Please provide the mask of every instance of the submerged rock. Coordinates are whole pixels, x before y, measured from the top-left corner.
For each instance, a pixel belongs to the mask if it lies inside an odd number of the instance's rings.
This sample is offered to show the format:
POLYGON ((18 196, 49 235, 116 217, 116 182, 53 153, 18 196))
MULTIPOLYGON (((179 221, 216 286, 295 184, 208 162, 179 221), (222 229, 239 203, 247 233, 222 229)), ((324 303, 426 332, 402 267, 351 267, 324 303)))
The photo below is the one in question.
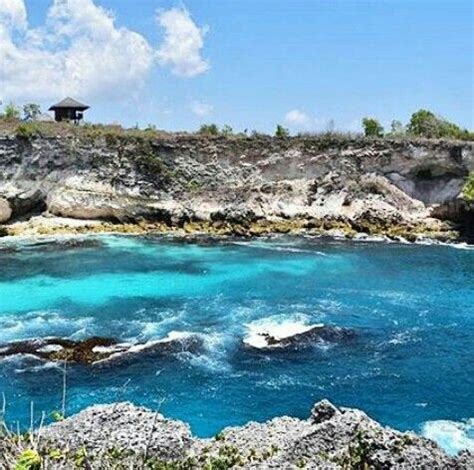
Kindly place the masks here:
POLYGON ((101 458, 110 463, 112 449, 122 465, 138 465, 154 468, 186 468, 192 469, 215 468, 292 469, 296 468, 353 469, 407 469, 411 468, 454 469, 470 469, 474 464, 474 455, 466 450, 457 457, 450 457, 434 442, 411 433, 404 433, 382 426, 359 410, 346 408, 339 408, 324 399, 314 406, 309 419, 303 420, 287 417, 280 417, 264 423, 251 422, 241 427, 226 428, 213 439, 200 439, 192 436, 188 425, 182 422, 166 419, 161 414, 127 403, 93 406, 72 417, 41 430, 41 451, 46 457, 50 449, 68 449, 73 456, 76 450, 86 449, 89 462, 100 466, 101 458))

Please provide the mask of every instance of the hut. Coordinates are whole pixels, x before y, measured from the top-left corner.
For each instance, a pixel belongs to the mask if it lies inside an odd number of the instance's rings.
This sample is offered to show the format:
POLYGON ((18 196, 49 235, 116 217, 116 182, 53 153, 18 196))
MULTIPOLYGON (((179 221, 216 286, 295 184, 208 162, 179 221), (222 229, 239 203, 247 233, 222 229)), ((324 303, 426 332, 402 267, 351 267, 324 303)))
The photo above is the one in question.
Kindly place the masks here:
POLYGON ((56 122, 65 121, 72 121, 77 124, 83 119, 83 112, 89 108, 89 106, 81 103, 72 98, 68 97, 58 103, 53 105, 49 108, 50 111, 54 111, 54 117, 56 122))

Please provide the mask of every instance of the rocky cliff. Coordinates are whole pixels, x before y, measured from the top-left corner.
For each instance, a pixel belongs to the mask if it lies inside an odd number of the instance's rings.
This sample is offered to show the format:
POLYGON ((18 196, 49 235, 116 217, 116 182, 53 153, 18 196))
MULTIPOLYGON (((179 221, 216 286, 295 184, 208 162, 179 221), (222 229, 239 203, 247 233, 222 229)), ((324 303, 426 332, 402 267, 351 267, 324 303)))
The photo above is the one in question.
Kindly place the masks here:
POLYGON ((36 451, 22 451, 22 445, 9 438, 0 439, 0 467, 12 468, 19 454, 36 460, 37 468, 60 469, 84 468, 93 469, 133 469, 144 468, 169 470, 216 469, 244 468, 249 469, 422 469, 471 469, 474 464, 474 455, 467 450, 455 457, 449 457, 434 442, 411 433, 402 433, 382 426, 359 410, 336 407, 325 399, 315 405, 308 419, 304 420, 288 417, 279 417, 265 423, 252 422, 242 427, 226 428, 212 439, 200 439, 193 436, 188 425, 182 422, 168 419, 156 412, 126 403, 93 406, 70 418, 39 430, 33 437, 36 451))
POLYGON ((155 230, 182 230, 190 232, 254 234, 305 230, 313 234, 335 229, 350 236, 357 232, 414 238, 419 235, 449 238, 455 229, 465 232, 472 224, 472 209, 462 198, 462 189, 467 175, 474 170, 474 144, 456 141, 368 139, 326 135, 317 137, 279 139, 268 137, 211 137, 171 134, 153 138, 110 135, 96 137, 84 136, 38 137, 0 136, 0 223, 7 224, 7 232, 12 234, 35 229, 39 234, 48 224, 48 217, 82 220, 100 220, 105 227, 120 223, 155 230))

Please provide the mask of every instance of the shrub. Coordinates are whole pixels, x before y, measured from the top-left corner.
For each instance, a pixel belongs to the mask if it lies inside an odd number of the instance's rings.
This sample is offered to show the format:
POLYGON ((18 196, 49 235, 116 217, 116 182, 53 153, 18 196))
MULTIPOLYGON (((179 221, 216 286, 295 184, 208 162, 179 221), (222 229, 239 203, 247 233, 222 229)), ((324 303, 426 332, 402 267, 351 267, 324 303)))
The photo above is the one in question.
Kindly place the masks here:
POLYGON ((215 124, 203 124, 200 128, 199 130, 199 134, 217 136, 219 133, 219 129, 217 125, 215 124))
POLYGON ((29 139, 39 134, 39 129, 36 123, 21 123, 16 129, 16 136, 22 138, 29 139))
POLYGON ((463 194, 464 198, 467 202, 472 203, 474 202, 474 172, 471 172, 468 177, 463 189, 463 194))
POLYGON ((415 136, 421 136, 431 138, 451 138, 467 140, 472 140, 474 134, 466 130, 461 128, 457 125, 448 121, 447 120, 436 115, 432 111, 421 109, 412 114, 408 127, 408 131, 415 136))
POLYGON ((20 112, 19 108, 14 105, 12 102, 5 106, 4 115, 5 119, 10 120, 18 120, 20 117, 20 112))
POLYGON ((382 126, 377 119, 373 118, 369 118, 367 117, 362 119, 362 123, 364 130, 364 132, 365 136, 372 137, 382 137, 384 132, 384 130, 382 126))
POLYGON ((41 466, 41 458, 37 452, 31 449, 27 449, 21 454, 15 466, 15 470, 40 470, 41 466))
POLYGON ((276 126, 275 137, 281 138, 285 138, 289 137, 289 130, 286 128, 285 128, 279 124, 276 126))
POLYGON ((221 131, 221 134, 226 137, 231 136, 234 134, 232 127, 228 125, 224 125, 221 131))

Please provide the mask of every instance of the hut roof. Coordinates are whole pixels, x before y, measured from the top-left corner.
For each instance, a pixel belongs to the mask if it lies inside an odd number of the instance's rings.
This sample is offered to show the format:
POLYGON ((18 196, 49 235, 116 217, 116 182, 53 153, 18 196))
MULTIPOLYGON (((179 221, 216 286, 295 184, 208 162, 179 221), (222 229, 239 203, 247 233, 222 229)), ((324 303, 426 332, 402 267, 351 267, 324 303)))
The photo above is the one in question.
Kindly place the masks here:
POLYGON ((64 108, 73 108, 77 109, 81 111, 85 110, 89 108, 89 106, 81 103, 72 98, 68 97, 55 104, 48 109, 54 111, 55 109, 64 108))

